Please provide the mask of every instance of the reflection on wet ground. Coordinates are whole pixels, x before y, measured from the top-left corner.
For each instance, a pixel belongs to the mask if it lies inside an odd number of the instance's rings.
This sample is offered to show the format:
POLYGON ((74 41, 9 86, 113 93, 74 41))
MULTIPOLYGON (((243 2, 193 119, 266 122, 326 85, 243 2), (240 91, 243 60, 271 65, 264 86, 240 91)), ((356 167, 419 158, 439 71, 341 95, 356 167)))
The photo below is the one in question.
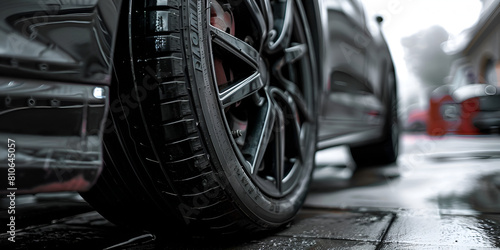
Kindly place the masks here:
MULTIPOLYGON (((7 234, 0 234, 0 249, 30 249, 43 247, 49 249, 156 249, 201 248, 276 249, 410 249, 495 249, 500 247, 500 137, 468 137, 460 136, 430 137, 422 135, 404 135, 402 154, 396 164, 363 169, 356 169, 346 146, 317 153, 318 166, 305 207, 293 222, 282 230, 261 235, 256 235, 244 240, 204 241, 189 239, 172 239, 168 237, 116 226, 104 219, 75 194, 64 194, 60 197, 31 196, 21 197, 18 201, 18 228, 15 245, 6 241, 7 234)), ((4 221, 6 214, 3 209, 0 213, 0 219, 4 221)), ((5 204, 0 199, 2 210, 5 204)))
POLYGON ((497 159, 500 158, 500 151, 466 151, 464 152, 454 152, 446 154, 440 153, 442 154, 437 154, 429 155, 428 158, 432 160, 443 162, 448 161, 453 161, 474 160, 493 159, 497 159))
POLYGON ((382 249, 405 248, 436 248, 436 246, 454 248, 500 248, 500 136, 483 136, 475 137, 465 136, 429 137, 422 135, 405 135, 403 142, 403 152, 396 164, 366 169, 358 169, 342 176, 333 174, 337 171, 345 171, 350 163, 349 159, 345 164, 325 164, 316 172, 312 190, 306 202, 306 208, 341 208, 349 210, 362 208, 368 211, 378 211, 391 212, 395 218, 383 240, 382 249))

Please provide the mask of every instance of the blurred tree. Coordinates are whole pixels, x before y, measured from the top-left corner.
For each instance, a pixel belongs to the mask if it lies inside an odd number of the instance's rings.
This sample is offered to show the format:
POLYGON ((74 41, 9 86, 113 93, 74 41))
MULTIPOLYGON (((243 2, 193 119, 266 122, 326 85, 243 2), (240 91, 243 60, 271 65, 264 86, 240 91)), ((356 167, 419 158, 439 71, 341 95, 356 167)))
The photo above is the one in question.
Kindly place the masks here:
POLYGON ((427 92, 434 90, 435 88, 444 84, 444 79, 449 73, 452 60, 451 56, 445 54, 441 47, 442 43, 448 40, 449 35, 447 31, 440 26, 432 26, 430 28, 420 31, 415 34, 408 37, 402 38, 401 42, 404 48, 405 60, 408 70, 416 76, 421 82, 427 92))

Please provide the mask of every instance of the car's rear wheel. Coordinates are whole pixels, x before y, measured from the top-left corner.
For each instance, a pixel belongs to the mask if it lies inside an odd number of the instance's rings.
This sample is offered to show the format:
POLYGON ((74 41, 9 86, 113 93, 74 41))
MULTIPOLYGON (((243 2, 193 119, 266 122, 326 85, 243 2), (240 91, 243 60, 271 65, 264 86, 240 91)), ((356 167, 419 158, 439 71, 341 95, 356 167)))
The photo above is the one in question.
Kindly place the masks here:
POLYGON ((292 0, 284 1, 210 1, 190 0, 182 1, 134 1, 123 11, 117 48, 115 54, 115 76, 113 80, 108 131, 104 135, 105 167, 98 182, 89 192, 82 194, 87 201, 112 222, 140 227, 156 231, 202 234, 224 234, 272 229, 291 221, 305 200, 313 166, 316 141, 316 71, 312 41, 301 1, 292 0))
POLYGON ((394 71, 390 71, 386 76, 387 101, 386 106, 387 113, 383 129, 383 136, 382 140, 376 142, 368 145, 359 146, 350 148, 353 159, 358 167, 370 167, 394 163, 397 159, 399 152, 400 126, 398 115, 398 110, 397 91, 394 71))

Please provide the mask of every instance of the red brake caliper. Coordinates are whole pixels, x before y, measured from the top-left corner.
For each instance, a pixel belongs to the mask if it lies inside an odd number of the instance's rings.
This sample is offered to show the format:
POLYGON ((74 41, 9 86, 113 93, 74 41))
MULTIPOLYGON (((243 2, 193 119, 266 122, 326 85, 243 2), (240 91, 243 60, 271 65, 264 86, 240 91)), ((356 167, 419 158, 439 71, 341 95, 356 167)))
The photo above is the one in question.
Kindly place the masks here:
MULTIPOLYGON (((235 33, 235 26, 233 16, 230 10, 226 11, 224 9, 217 1, 212 1, 211 6, 210 21, 211 25, 215 27, 232 35, 236 34, 235 33)), ((233 76, 232 72, 229 68, 225 68, 222 59, 218 58, 219 57, 214 57, 214 63, 216 78, 218 86, 224 85, 233 80, 233 76)))

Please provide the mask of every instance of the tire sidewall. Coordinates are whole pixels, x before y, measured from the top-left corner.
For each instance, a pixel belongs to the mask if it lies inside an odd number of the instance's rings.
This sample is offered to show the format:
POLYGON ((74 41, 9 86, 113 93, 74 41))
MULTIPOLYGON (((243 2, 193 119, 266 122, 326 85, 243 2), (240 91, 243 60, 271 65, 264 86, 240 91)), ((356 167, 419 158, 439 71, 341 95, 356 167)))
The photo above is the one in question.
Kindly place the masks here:
POLYGON ((385 149, 389 162, 392 162, 396 160, 399 152, 400 136, 400 124, 398 114, 397 115, 398 110, 396 107, 396 115, 393 111, 393 105, 397 105, 397 91, 395 74, 392 66, 387 73, 386 80, 388 82, 387 87, 387 107, 388 113, 384 127, 384 132, 386 140, 385 145, 385 149), (395 114, 396 116, 397 135, 395 139, 393 133, 393 120, 395 114), (392 141, 396 139, 396 144, 392 141))

